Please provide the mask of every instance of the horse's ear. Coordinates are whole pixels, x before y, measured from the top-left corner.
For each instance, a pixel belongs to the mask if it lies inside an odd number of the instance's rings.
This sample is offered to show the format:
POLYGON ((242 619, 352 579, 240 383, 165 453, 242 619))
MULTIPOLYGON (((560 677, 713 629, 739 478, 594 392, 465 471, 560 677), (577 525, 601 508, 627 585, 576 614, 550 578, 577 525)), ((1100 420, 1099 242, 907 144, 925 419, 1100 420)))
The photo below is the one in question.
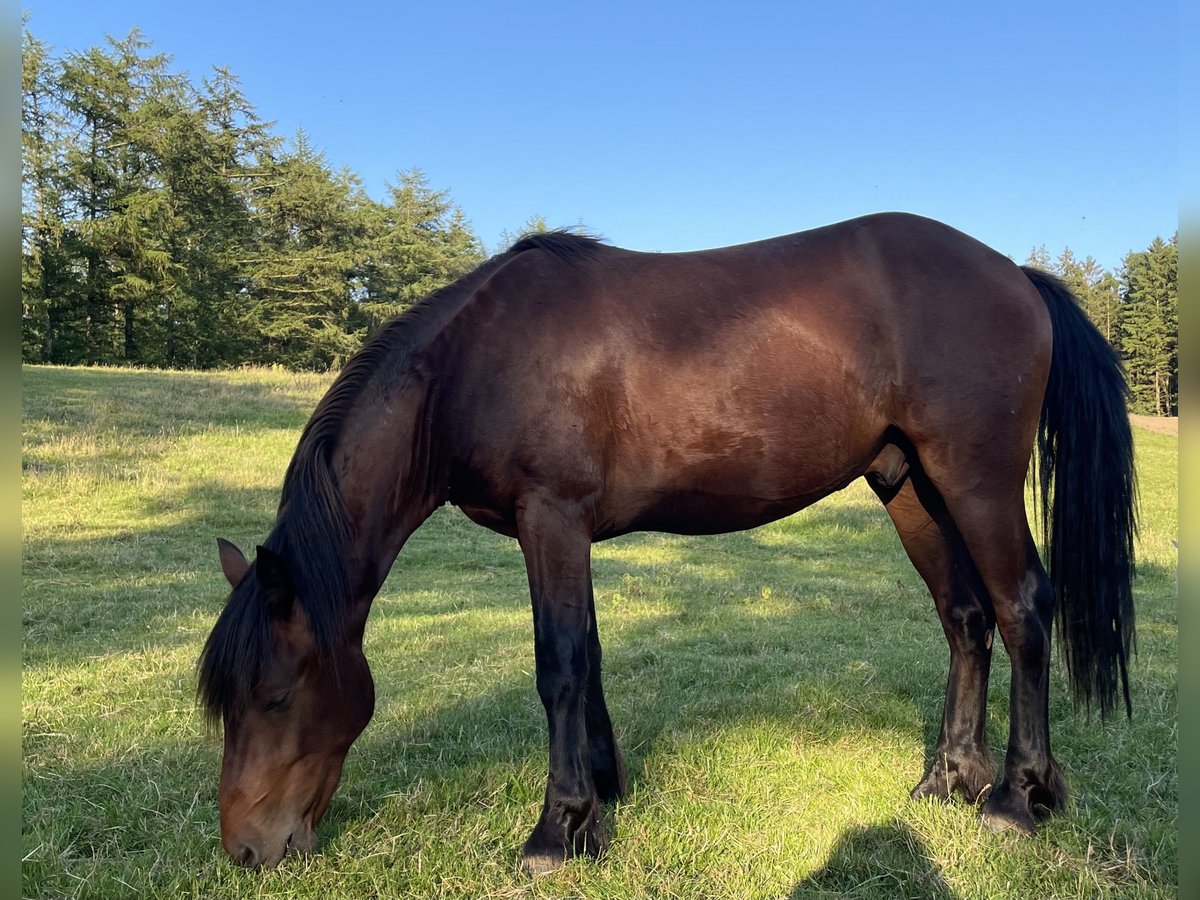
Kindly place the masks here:
POLYGON ((217 538, 220 562, 224 574, 231 586, 235 588, 245 575, 249 567, 249 563, 242 552, 232 543, 222 538, 217 538))
POLYGON ((256 548, 255 570, 257 579, 271 614, 278 618, 286 618, 290 616, 295 595, 295 588, 286 562, 281 556, 261 545, 256 548))

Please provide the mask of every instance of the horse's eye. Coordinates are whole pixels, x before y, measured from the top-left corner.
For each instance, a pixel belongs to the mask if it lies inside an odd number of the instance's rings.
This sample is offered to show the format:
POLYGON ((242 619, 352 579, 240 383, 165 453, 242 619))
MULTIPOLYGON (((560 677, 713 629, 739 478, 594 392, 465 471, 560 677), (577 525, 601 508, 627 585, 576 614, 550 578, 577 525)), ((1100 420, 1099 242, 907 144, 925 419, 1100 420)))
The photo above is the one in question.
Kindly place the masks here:
POLYGON ((290 699, 290 695, 286 692, 271 699, 264 704, 264 710, 268 712, 280 712, 287 709, 290 699))

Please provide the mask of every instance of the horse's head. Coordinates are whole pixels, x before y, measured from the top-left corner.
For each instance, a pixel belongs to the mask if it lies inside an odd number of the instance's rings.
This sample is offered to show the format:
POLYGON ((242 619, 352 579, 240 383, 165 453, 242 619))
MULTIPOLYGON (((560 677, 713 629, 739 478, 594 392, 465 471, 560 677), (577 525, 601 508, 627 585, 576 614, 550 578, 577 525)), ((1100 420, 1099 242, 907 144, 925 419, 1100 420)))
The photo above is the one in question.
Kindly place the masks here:
POLYGON ((325 811, 337 785, 347 751, 372 717, 375 689, 361 646, 361 626, 322 644, 298 595, 284 558, 260 546, 253 566, 230 542, 219 541, 222 569, 234 590, 205 647, 200 666, 200 693, 210 715, 223 719, 224 749, 219 792, 221 843, 236 862, 249 866, 275 866, 290 849, 307 850, 315 847, 314 827, 325 811))

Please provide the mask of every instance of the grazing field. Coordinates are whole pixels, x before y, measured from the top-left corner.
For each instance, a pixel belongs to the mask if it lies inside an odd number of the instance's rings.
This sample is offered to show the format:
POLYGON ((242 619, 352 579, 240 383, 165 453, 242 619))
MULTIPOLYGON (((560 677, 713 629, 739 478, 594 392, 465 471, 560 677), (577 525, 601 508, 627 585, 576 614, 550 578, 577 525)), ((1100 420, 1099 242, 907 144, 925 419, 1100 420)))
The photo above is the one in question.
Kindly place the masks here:
MULTIPOLYGON (((329 378, 272 371, 181 373, 28 367, 23 374, 23 894, 28 897, 196 898, 557 897, 1148 898, 1175 897, 1177 870, 1176 643, 1177 438, 1136 429, 1142 510, 1138 582, 1138 655, 1132 667, 1134 719, 1100 722, 1072 709, 1056 655, 1051 691, 1052 739, 1073 793, 1070 808, 1030 838, 983 831, 972 806, 909 802, 938 729, 948 653, 933 606, 877 501, 861 483, 800 514, 755 531, 702 539, 650 534, 626 537, 595 548, 596 593, 610 709, 629 766, 630 795, 608 813, 612 845, 604 860, 573 861, 557 874, 531 881, 519 870, 519 851, 540 810, 546 766, 544 714, 534 689, 528 589, 517 545, 444 508, 409 541, 373 609, 365 641, 378 688, 377 715, 348 757, 341 787, 318 831, 321 852, 261 873, 234 867, 219 846, 216 798, 221 747, 194 706, 194 661, 227 593, 213 539, 222 535, 249 552, 269 531, 283 473, 300 430, 329 378)), ((988 724, 998 759, 1007 741, 1008 660, 995 654, 988 724)))

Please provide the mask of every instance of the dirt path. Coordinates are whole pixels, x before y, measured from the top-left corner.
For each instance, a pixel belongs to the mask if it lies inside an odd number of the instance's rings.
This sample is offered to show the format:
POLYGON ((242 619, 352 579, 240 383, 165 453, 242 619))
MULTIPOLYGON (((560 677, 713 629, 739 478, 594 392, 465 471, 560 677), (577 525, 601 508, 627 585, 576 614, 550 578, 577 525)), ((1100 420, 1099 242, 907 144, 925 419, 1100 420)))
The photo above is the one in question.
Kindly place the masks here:
POLYGON ((1157 433, 1178 436, 1178 417, 1160 417, 1130 414, 1131 424, 1157 433))

